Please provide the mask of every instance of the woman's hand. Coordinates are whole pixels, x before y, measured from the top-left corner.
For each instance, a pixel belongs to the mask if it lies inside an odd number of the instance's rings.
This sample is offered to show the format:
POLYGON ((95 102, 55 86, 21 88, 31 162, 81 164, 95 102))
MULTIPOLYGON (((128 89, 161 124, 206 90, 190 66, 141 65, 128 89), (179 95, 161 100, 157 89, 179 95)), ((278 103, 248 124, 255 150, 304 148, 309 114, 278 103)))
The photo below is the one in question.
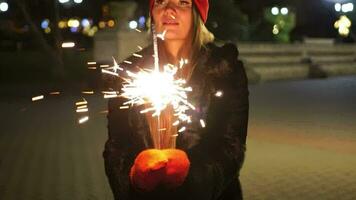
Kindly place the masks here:
POLYGON ((136 157, 135 162, 131 169, 130 176, 131 183, 138 189, 145 191, 150 191, 154 190, 158 186, 162 186, 169 189, 175 188, 182 185, 188 173, 190 164, 189 160, 185 152, 181 150, 175 149, 167 149, 163 150, 153 149, 149 149, 144 151, 143 151, 136 157))

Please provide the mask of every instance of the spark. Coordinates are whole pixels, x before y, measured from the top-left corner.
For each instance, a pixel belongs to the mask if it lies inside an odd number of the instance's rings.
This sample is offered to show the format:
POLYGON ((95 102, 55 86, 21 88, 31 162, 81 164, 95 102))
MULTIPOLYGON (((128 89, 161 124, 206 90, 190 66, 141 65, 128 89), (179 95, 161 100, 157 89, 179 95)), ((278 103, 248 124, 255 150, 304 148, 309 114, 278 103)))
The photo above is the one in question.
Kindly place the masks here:
POLYGON ((83 108, 81 109, 77 109, 76 112, 79 113, 88 112, 88 108, 83 108))
POLYGON ((82 124, 88 121, 89 119, 89 117, 87 116, 80 118, 78 122, 80 123, 78 124, 82 124))
POLYGON ((84 98, 83 101, 77 102, 76 101, 76 106, 86 105, 87 103, 87 102, 84 98))
POLYGON ((94 62, 87 62, 88 65, 96 65, 98 63, 94 62))
POLYGON ((183 127, 177 131, 180 133, 181 133, 185 131, 186 129, 186 127, 183 127))
POLYGON ((129 109, 129 106, 120 106, 120 109, 129 109))
POLYGON ((89 70, 96 70, 98 68, 96 67, 88 67, 89 70))
POLYGON ((108 110, 102 110, 104 111, 100 111, 99 114, 107 114, 108 112, 108 110))
POLYGON ((53 95, 59 95, 61 93, 59 92, 51 92, 48 94, 53 95))
POLYGON ((202 128, 205 128, 206 126, 206 124, 204 120, 202 119, 200 119, 200 123, 202 128))
POLYGON ((120 75, 116 72, 111 71, 104 69, 101 70, 102 72, 103 73, 111 75, 119 77, 118 76, 120 75))
POLYGON ((132 64, 132 62, 130 61, 124 60, 126 61, 122 61, 127 64, 132 64))
POLYGON ((157 33, 157 37, 161 39, 162 40, 166 39, 165 38, 166 32, 168 31, 164 30, 162 33, 158 34, 157 33))
POLYGON ((142 47, 138 45, 137 47, 139 50, 140 52, 143 48, 142 47))
POLYGON ((100 68, 107 68, 111 66, 108 65, 100 65, 100 68))
POLYGON ((215 96, 218 97, 222 97, 223 96, 223 92, 221 90, 217 90, 219 91, 216 91, 215 96))
POLYGON ((178 119, 177 121, 176 121, 171 125, 175 126, 178 126, 180 122, 179 121, 178 119))
POLYGON ((133 56, 140 58, 142 58, 144 56, 134 53, 133 56))
POLYGON ((142 32, 142 31, 136 28, 135 30, 140 33, 142 32))
POLYGON ((82 109, 87 108, 87 105, 82 105, 84 106, 78 106, 77 109, 82 109))
POLYGON ((94 91, 82 91, 82 94, 94 94, 94 91))
POLYGON ((118 70, 123 71, 123 67, 122 69, 117 63, 114 57, 113 58, 113 59, 114 64, 113 69, 116 74, 118 70))
POLYGON ((36 101, 44 99, 44 96, 42 95, 38 96, 34 97, 33 96, 32 101, 36 101))
POLYGON ((119 97, 118 96, 118 94, 114 93, 116 94, 104 94, 104 99, 115 98, 119 97))

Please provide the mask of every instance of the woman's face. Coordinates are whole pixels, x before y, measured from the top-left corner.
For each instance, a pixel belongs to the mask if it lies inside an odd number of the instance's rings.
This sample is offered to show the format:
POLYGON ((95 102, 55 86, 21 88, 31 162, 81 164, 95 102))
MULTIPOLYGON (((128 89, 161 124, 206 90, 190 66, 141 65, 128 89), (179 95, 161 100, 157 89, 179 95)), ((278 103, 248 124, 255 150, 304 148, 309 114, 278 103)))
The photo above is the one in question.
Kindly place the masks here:
POLYGON ((159 34, 166 30, 165 40, 185 40, 191 37, 193 17, 192 16, 192 0, 155 0, 152 12, 153 20, 156 27, 156 30, 159 34))

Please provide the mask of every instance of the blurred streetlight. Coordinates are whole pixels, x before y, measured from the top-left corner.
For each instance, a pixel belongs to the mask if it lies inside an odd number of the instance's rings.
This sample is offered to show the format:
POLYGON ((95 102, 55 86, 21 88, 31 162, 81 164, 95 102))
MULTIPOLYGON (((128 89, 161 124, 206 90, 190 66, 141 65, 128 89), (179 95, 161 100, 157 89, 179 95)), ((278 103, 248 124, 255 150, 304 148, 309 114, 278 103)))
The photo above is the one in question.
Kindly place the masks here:
POLYGON ((62 4, 67 3, 70 1, 68 0, 58 0, 60 4, 61 3, 62 4))
POLYGON ((342 12, 347 13, 348 12, 352 12, 354 8, 354 7, 353 3, 345 3, 347 4, 343 4, 341 8, 342 12))
POLYGON ((46 19, 42 21, 41 24, 41 28, 43 29, 47 29, 49 26, 49 21, 50 20, 46 19))
POLYGON ((352 24, 351 20, 347 17, 348 16, 343 15, 339 17, 341 18, 335 22, 334 27, 339 30, 338 31, 341 36, 346 37, 348 36, 350 32, 350 28, 352 24))
POLYGON ((352 3, 340 4, 342 3, 335 3, 334 7, 336 12, 342 12, 344 13, 353 12, 354 8, 354 4, 352 3))
POLYGON ((280 10, 282 15, 287 15, 289 12, 288 8, 284 7, 280 10))
POLYGON ((274 7, 271 9, 271 13, 274 15, 278 15, 279 13, 279 8, 278 7, 274 7))
POLYGON ((339 3, 335 3, 335 7, 334 5, 335 9, 335 11, 340 12, 341 10, 342 5, 339 3))
POLYGON ((7 2, 1 2, 0 5, 0 12, 4 12, 8 11, 9 6, 7 2))
POLYGON ((130 21, 129 24, 129 28, 132 29, 136 29, 138 25, 138 23, 137 22, 133 20, 134 21, 130 21))
POLYGON ((79 4, 83 2, 83 0, 74 0, 75 3, 79 4))

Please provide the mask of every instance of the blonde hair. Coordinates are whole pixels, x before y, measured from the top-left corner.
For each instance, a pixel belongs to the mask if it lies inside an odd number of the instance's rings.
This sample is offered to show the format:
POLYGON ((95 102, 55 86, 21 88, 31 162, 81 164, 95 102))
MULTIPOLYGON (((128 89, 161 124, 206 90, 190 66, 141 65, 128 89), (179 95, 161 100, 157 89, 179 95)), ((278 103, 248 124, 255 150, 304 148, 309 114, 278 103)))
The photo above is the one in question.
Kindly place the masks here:
MULTIPOLYGON (((146 119, 147 119, 153 144, 155 148, 175 148, 177 132, 178 132, 177 126, 173 126, 173 124, 177 119, 176 115, 175 117, 173 108, 170 106, 163 110, 158 117, 152 117, 150 113, 146 113, 146 119)), ((214 41, 214 35, 207 29, 196 8, 193 5, 192 11, 193 17, 192 32, 192 46, 189 58, 190 62, 189 66, 184 67, 180 73, 180 77, 186 80, 189 80, 196 65, 201 51, 204 47, 205 49, 207 44, 214 41)))

